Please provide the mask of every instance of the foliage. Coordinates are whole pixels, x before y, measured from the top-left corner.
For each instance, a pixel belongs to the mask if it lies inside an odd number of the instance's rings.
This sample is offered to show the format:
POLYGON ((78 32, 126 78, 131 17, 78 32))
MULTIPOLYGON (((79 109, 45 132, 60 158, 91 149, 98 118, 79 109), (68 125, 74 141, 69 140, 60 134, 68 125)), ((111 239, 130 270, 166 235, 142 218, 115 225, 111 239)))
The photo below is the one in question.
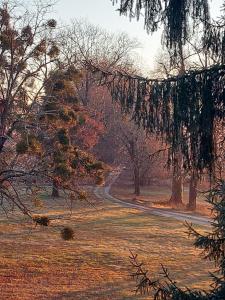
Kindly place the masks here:
POLYGON ((222 121, 224 116, 225 109, 224 94, 224 66, 217 66, 199 71, 194 71, 184 75, 161 80, 144 78, 139 76, 134 76, 118 72, 113 72, 101 70, 93 65, 89 67, 100 76, 100 84, 106 84, 109 88, 113 99, 119 101, 124 111, 132 113, 133 117, 137 124, 142 126, 150 132, 155 134, 171 145, 171 150, 169 154, 169 163, 174 162, 178 146, 180 147, 183 155, 185 169, 193 168, 202 171, 205 167, 212 171, 216 155, 214 145, 215 145, 214 126, 216 122, 220 122, 221 126, 225 126, 222 121))
MULTIPOLYGON (((120 5, 119 12, 123 15, 129 15, 130 19, 136 17, 138 21, 143 13, 145 27, 148 33, 152 33, 156 31, 163 25, 164 31, 163 35, 166 46, 174 51, 173 53, 172 60, 175 60, 179 55, 180 47, 186 43, 188 38, 194 31, 199 24, 200 23, 205 29, 210 19, 208 0, 172 0, 168 1, 164 0, 154 0, 156 1, 148 0, 119 0, 120 5)), ((117 0, 111 0, 114 4, 118 2, 117 0)))
POLYGON ((203 44, 205 53, 206 53, 211 56, 214 62, 218 61, 222 64, 224 64, 225 62, 225 29, 224 31, 225 25, 225 17, 224 12, 225 14, 225 6, 223 3, 223 6, 221 10, 221 15, 217 20, 212 23, 207 23, 204 33, 203 38, 203 44))
MULTIPOLYGON (((144 11, 145 26, 148 32, 155 32, 163 23, 164 29, 164 41, 169 50, 173 67, 183 54, 183 47, 189 40, 197 26, 201 24, 204 52, 209 54, 214 63, 219 61, 220 65, 216 65, 211 68, 189 72, 182 76, 170 77, 165 80, 148 79, 137 76, 130 76, 122 72, 110 72, 102 70, 103 83, 107 83, 114 99, 119 100, 125 111, 132 112, 134 118, 139 125, 143 125, 148 131, 158 134, 170 144, 172 150, 169 156, 169 162, 176 164, 176 152, 180 144, 184 160, 184 168, 200 170, 207 168, 212 172, 217 154, 215 148, 214 126, 218 121, 223 127, 224 109, 224 31, 224 16, 222 15, 218 22, 211 23, 209 12, 209 5, 207 0, 198 1, 194 0, 180 1, 176 0, 166 1, 160 0, 154 1, 146 0, 142 1, 136 0, 120 0, 120 14, 128 15, 139 19, 144 11)), ((113 0, 113 5, 119 1, 113 0)))
POLYGON ((119 104, 112 101, 111 96, 106 86, 97 87, 103 96, 101 100, 103 102, 100 106, 98 100, 95 110, 100 110, 104 121, 105 131, 94 148, 94 150, 97 156, 106 163, 127 166, 132 169, 133 174, 132 178, 138 181, 134 180, 138 185, 148 184, 151 179, 160 174, 165 173, 165 166, 166 154, 163 158, 162 154, 166 149, 166 145, 163 146, 162 143, 146 133, 143 129, 134 124, 129 115, 125 115, 121 112, 121 108, 119 104))
POLYGON ((88 113, 78 102, 76 94, 76 84, 80 79, 80 74, 75 68, 70 68, 65 70, 56 70, 50 74, 45 84, 45 88, 46 94, 43 100, 41 114, 41 125, 45 130, 43 140, 45 155, 52 162, 48 166, 48 174, 57 184, 63 188, 71 190, 77 194, 79 199, 81 193, 79 189, 74 188, 74 184, 75 178, 95 175, 97 179, 102 178, 99 174, 103 167, 98 163, 91 154, 84 150, 83 151, 84 146, 82 143, 78 143, 80 129, 85 126, 88 113), (71 101, 73 97, 75 101, 71 101))
POLYGON ((144 269, 143 263, 139 263, 136 254, 135 256, 132 252, 130 257, 132 265, 134 269, 133 277, 137 279, 137 292, 146 293, 152 292, 155 300, 184 300, 182 299, 191 300, 220 300, 224 299, 225 291, 225 254, 224 250, 225 240, 225 218, 224 214, 225 208, 225 181, 219 180, 214 188, 208 193, 207 200, 212 206, 212 210, 214 214, 212 225, 212 232, 206 235, 199 234, 191 225, 187 224, 188 230, 190 235, 195 237, 195 247, 202 249, 204 258, 213 261, 218 268, 218 274, 211 274, 213 282, 211 290, 209 292, 203 291, 194 291, 188 288, 182 289, 177 285, 176 281, 172 280, 166 268, 162 265, 164 280, 158 279, 154 280, 149 277, 148 271, 144 269))

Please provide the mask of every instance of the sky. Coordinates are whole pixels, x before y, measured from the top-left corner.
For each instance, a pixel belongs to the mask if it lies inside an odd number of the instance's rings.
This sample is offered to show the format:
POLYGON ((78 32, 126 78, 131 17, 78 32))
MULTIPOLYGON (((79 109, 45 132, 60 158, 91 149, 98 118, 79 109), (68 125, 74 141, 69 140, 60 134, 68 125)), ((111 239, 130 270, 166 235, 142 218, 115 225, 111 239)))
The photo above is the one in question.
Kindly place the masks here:
MULTIPOLYGON (((152 70, 154 67, 154 63, 156 58, 160 52, 161 44, 161 36, 160 32, 156 33, 152 35, 148 35, 145 31, 143 21, 138 21, 134 20, 133 19, 131 23, 128 18, 124 16, 120 16, 117 10, 115 9, 119 6, 112 6, 111 0, 59 0, 54 10, 57 18, 64 22, 69 23, 73 19, 85 19, 92 23, 101 27, 109 31, 114 33, 119 32, 124 32, 128 33, 131 38, 137 38, 141 42, 142 46, 138 51, 138 54, 142 57, 142 61, 146 69, 152 70)), ((223 0, 210 0, 212 11, 212 16, 215 17, 218 15, 223 0)))

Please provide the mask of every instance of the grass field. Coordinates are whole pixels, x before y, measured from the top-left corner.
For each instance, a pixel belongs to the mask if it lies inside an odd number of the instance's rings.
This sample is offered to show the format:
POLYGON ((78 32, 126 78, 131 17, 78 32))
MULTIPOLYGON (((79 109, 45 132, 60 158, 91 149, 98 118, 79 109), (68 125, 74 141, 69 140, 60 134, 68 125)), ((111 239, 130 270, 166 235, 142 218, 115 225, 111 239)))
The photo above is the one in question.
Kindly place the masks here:
MULTIPOLYGON (((43 197, 44 205, 42 212, 46 212, 53 220, 49 228, 37 227, 19 216, 15 219, 8 219, 3 215, 1 216, 0 229, 1 242, 0 253, 0 300, 61 299, 119 300, 152 299, 148 297, 143 297, 134 294, 135 284, 129 275, 131 271, 128 257, 130 249, 139 256, 153 274, 157 274, 160 270, 160 262, 168 267, 172 276, 183 286, 187 285, 197 288, 209 288, 209 283, 207 273, 211 265, 199 257, 200 252, 192 248, 192 241, 188 239, 182 223, 171 219, 162 218, 131 209, 123 208, 94 198, 90 195, 93 206, 84 202, 75 203, 72 216, 63 206, 63 200, 55 202, 49 198, 43 197), (68 225, 75 229, 75 238, 72 242, 62 240, 59 233, 62 228, 68 225)), ((201 230, 204 228, 196 227, 201 230)))

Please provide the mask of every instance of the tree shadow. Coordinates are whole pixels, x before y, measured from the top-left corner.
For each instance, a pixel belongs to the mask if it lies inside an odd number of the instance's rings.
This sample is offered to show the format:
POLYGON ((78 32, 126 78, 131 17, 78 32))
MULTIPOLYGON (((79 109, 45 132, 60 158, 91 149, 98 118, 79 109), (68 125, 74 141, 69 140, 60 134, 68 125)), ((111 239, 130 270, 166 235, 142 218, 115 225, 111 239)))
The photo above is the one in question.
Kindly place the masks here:
POLYGON ((77 291, 70 291, 66 292, 66 291, 59 293, 53 297, 48 298, 51 300, 61 300, 65 299, 82 300, 88 299, 87 300, 133 300, 149 299, 146 297, 140 296, 135 294, 134 289, 134 288, 131 283, 122 281, 116 281, 118 282, 109 283, 105 283, 104 285, 93 287, 95 288, 84 289, 77 291))

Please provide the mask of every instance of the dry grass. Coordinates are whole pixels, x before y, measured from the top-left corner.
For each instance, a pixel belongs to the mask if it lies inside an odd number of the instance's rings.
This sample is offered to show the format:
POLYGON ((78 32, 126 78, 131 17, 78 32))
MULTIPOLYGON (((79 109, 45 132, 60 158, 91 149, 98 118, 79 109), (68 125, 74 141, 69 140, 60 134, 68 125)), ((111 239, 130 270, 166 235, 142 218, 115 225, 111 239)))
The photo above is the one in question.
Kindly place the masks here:
POLYGON ((82 203, 75 203, 74 208, 74 214, 70 217, 70 211, 63 209, 61 202, 54 203, 48 198, 45 202, 41 212, 46 212, 51 219, 58 218, 52 221, 50 227, 37 227, 25 220, 13 221, 2 216, 0 226, 1 243, 0 252, 0 300, 66 299, 115 300, 150 299, 147 297, 141 297, 133 294, 134 284, 129 276, 130 268, 128 259, 129 249, 138 254, 153 273, 159 272, 159 266, 162 261, 182 286, 187 285, 194 287, 208 288, 209 283, 207 274, 209 263, 201 260, 198 252, 192 246, 192 241, 187 238, 182 223, 171 219, 157 217, 138 211, 120 207, 109 203, 103 203, 92 198, 95 207, 82 203), (60 238, 60 231, 64 226, 69 226, 74 229, 75 237, 73 241, 65 241, 60 238))

